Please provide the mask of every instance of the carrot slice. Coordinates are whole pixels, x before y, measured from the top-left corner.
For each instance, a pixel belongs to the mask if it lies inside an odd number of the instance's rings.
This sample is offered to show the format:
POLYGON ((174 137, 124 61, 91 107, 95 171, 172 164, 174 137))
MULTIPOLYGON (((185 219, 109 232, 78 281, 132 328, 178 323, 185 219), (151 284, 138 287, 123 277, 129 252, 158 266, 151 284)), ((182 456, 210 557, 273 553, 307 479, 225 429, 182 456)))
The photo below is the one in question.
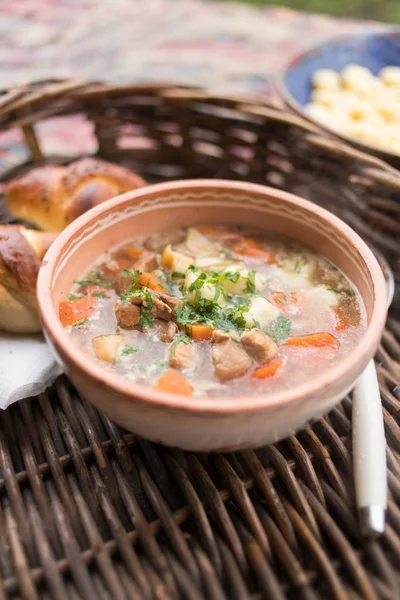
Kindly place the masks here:
POLYGON ((140 272, 139 279, 142 286, 146 286, 152 290, 164 294, 168 294, 167 290, 161 285, 156 276, 150 273, 140 272))
POLYGON ((169 393, 177 394, 187 396, 193 396, 193 388, 182 375, 173 369, 167 369, 153 386, 153 389, 158 390, 169 393))
POLYGON ((62 325, 65 327, 76 324, 84 320, 90 316, 95 306, 96 298, 90 296, 70 301, 64 301, 59 304, 59 317, 62 325))
POLYGON ((193 340, 197 342, 207 340, 211 338, 213 333, 213 328, 209 326, 200 323, 196 324, 196 323, 191 325, 188 329, 189 333, 193 340))
POLYGON ((275 375, 282 365, 282 360, 278 359, 265 365, 255 369, 251 376, 258 379, 265 379, 271 377, 275 375))
POLYGON ((237 232, 225 229, 221 227, 215 226, 200 225, 195 228, 204 235, 216 236, 220 239, 240 240, 240 237, 237 232))
POLYGON ((232 249, 234 253, 239 254, 243 256, 262 259, 268 264, 272 264, 276 262, 276 258, 274 254, 265 250, 261 249, 254 240, 248 239, 243 239, 240 243, 236 244, 232 249))
POLYGON ((215 227, 213 227, 205 225, 201 225, 196 227, 199 232, 205 235, 217 235, 222 232, 221 231, 221 230, 215 227))
POLYGON ((144 250, 140 248, 130 247, 129 247, 125 249, 125 254, 134 260, 136 260, 142 256, 144 250))
POLYGON ((334 336, 326 332, 321 333, 317 333, 305 336, 288 338, 283 344, 284 345, 298 347, 327 347, 338 348, 340 344, 338 340, 334 336))

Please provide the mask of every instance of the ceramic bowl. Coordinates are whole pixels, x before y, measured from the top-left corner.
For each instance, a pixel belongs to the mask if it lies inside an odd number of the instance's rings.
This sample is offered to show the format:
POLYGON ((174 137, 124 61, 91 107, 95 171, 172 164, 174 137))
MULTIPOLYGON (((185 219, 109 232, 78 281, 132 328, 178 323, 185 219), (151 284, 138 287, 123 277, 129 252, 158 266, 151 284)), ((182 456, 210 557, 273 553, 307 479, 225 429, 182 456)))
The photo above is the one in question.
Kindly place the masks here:
POLYGON ((318 206, 293 195, 267 187, 247 183, 218 180, 193 180, 158 184, 119 196, 91 210, 67 227, 60 235, 47 253, 40 270, 37 289, 40 313, 46 338, 66 372, 82 395, 121 426, 153 441, 194 451, 223 451, 259 446, 282 439, 328 411, 348 393, 378 346, 386 318, 386 289, 382 272, 371 251, 355 232, 333 215, 318 206), (137 235, 151 234, 170 228, 204 223, 253 226, 280 233, 321 252, 343 270, 359 290, 364 302, 368 318, 368 327, 360 342, 345 359, 333 368, 317 374, 313 380, 288 390, 262 396, 209 398, 189 398, 160 392, 132 382, 104 368, 74 344, 58 319, 59 302, 66 299, 73 280, 80 275, 106 250, 137 235))
POLYGON ((349 64, 356 64, 366 67, 376 76, 384 66, 400 66, 400 29, 391 29, 383 32, 372 32, 342 37, 327 41, 292 58, 289 63, 276 80, 278 91, 288 105, 296 112, 319 127, 332 133, 362 150, 385 160, 394 166, 400 169, 400 154, 387 151, 376 146, 362 142, 358 139, 346 136, 335 130, 330 128, 306 114, 303 107, 310 101, 313 75, 317 70, 326 68, 339 72, 349 64))

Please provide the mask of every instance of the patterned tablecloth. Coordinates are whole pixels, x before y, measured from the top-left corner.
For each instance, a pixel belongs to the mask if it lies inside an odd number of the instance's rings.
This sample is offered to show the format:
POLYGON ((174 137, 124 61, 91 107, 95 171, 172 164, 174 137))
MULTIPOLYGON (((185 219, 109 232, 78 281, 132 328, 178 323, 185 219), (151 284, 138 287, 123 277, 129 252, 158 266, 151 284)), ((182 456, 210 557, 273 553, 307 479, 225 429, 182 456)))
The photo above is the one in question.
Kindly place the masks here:
MULTIPOLYGON (((20 0, 13 2, 0 1, 0 28, 2 43, 0 47, 0 73, 3 88, 22 82, 54 77, 78 77, 113 81, 166 80, 205 86, 223 92, 268 94, 268 77, 281 68, 292 54, 327 37, 364 29, 375 25, 346 20, 334 19, 326 16, 305 14, 278 7, 259 8, 233 3, 202 2, 197 0, 20 0)), ((92 149, 90 135, 84 135, 84 128, 67 126, 65 120, 53 119, 40 125, 40 135, 45 141, 47 151, 68 154, 92 149)), ((0 168, 19 162, 26 156, 19 132, 0 134, 0 168)))

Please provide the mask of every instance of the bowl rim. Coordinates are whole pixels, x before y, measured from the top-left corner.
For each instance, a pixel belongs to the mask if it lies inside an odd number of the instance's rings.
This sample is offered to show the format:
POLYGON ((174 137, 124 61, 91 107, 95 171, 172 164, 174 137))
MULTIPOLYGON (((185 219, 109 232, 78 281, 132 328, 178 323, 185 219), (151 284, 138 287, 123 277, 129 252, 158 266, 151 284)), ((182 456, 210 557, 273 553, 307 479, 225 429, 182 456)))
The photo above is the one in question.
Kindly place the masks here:
POLYGON ((378 343, 385 324, 387 309, 386 286, 383 273, 373 253, 359 235, 340 219, 322 207, 293 194, 270 187, 247 182, 216 179, 194 179, 190 180, 179 180, 150 185, 125 193, 98 205, 76 219, 61 232, 45 255, 39 272, 37 284, 37 298, 42 324, 61 351, 75 367, 100 384, 126 397, 160 407, 180 409, 205 415, 228 416, 233 413, 261 412, 273 408, 281 408, 289 404, 296 404, 319 393, 325 388, 341 380, 349 371, 353 370, 378 343), (188 397, 156 391, 149 387, 133 382, 106 369, 74 343, 59 321, 58 312, 53 305, 51 295, 52 283, 59 256, 66 245, 78 231, 83 231, 89 224, 94 222, 106 211, 110 211, 148 194, 174 190, 182 190, 193 187, 236 190, 268 195, 309 211, 316 217, 326 221, 345 237, 363 259, 372 280, 374 299, 374 303, 370 321, 364 334, 352 351, 336 365, 316 376, 313 380, 279 392, 236 397, 224 396, 208 398, 203 396, 188 397))
POLYGON ((389 26, 383 30, 378 28, 363 32, 359 32, 334 36, 308 46, 304 49, 290 57, 280 69, 272 77, 273 81, 273 85, 281 98, 294 112, 319 129, 353 146, 375 160, 388 161, 387 168, 393 170, 398 175, 400 170, 390 164, 390 160, 396 159, 400 163, 400 152, 391 152, 373 144, 369 144, 350 136, 337 131, 325 124, 320 122, 306 113, 303 106, 295 99, 287 87, 285 80, 287 74, 290 69, 305 56, 319 50, 324 47, 342 42, 351 39, 359 39, 371 37, 387 37, 394 34, 400 36, 400 26, 389 26))

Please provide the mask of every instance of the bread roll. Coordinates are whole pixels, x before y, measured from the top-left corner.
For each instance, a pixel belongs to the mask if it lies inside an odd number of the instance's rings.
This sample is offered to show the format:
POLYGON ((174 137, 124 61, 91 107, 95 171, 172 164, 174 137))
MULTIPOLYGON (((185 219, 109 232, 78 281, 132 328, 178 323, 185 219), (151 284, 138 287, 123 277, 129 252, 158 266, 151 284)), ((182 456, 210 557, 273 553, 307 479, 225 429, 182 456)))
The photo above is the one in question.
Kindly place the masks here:
POLYGON ((146 185, 145 181, 139 176, 120 166, 90 158, 84 158, 65 167, 61 166, 46 166, 34 169, 20 178, 9 183, 6 189, 6 201, 10 213, 16 217, 31 222, 44 231, 58 232, 62 230, 76 218, 91 208, 107 200, 120 194, 146 185))
POLYGON ((57 234, 43 233, 27 229, 21 226, 8 225, 0 227, 0 330, 8 332, 25 333, 32 333, 39 332, 41 328, 37 310, 36 295, 36 280, 42 257, 55 238, 57 234))

